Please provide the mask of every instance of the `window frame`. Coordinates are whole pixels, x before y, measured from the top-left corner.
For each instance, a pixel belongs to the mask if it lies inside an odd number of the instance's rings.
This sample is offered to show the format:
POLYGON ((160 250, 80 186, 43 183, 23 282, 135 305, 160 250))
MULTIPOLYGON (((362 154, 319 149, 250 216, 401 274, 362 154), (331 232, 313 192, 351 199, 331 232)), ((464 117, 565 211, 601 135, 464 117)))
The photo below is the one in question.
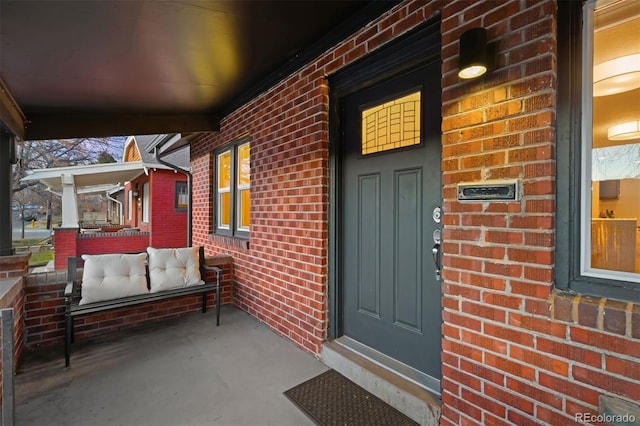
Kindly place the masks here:
MULTIPOLYGON (((583 274, 581 264, 583 256, 582 243, 590 234, 584 236, 583 227, 584 216, 583 201, 588 195, 584 193, 582 183, 585 176, 583 161, 583 137, 585 133, 582 114, 585 108, 592 108, 591 101, 585 98, 591 91, 583 96, 583 64, 588 46, 584 46, 584 30, 589 23, 586 19, 583 26, 583 2, 558 2, 558 44, 557 113, 556 150, 557 157, 556 168, 556 237, 555 250, 556 256, 555 287, 568 292, 594 296, 634 301, 640 301, 640 284, 611 276, 601 277, 583 274)), ((592 75, 588 69, 585 76, 592 75)))
POLYGON ((129 188, 128 193, 128 197, 127 204, 128 202, 127 211, 127 220, 132 222, 133 218, 133 190, 129 188))
POLYGON ((142 223, 149 224, 151 219, 150 216, 150 192, 149 188, 150 188, 149 182, 145 182, 142 186, 142 223))
POLYGON ((249 148, 251 148, 249 137, 242 137, 231 142, 215 150, 214 155, 213 210, 214 234, 228 236, 248 240, 250 236, 250 227, 244 228, 240 226, 240 206, 241 198, 239 195, 241 189, 249 189, 252 184, 244 185, 240 188, 238 184, 238 175, 239 171, 238 162, 238 149, 242 146, 249 144, 249 148), (219 202, 221 192, 218 184, 219 174, 219 161, 220 155, 230 152, 230 182, 228 190, 223 191, 229 193, 229 226, 220 226, 219 221, 221 214, 221 205, 219 202))
MULTIPOLYGON (((242 203, 241 191, 248 190, 250 199, 250 189, 251 185, 250 178, 250 170, 249 173, 249 184, 240 184, 240 169, 238 161, 233 161, 234 166, 237 166, 235 171, 236 183, 233 187, 235 191, 236 198, 235 213, 235 219, 234 229, 235 233, 246 233, 248 239, 248 234, 250 231, 250 227, 243 227, 241 218, 242 210, 241 202, 242 203)), ((249 159, 250 157, 250 144, 247 138, 244 143, 240 142, 235 147, 236 158, 239 160, 239 155, 237 155, 241 148, 248 144, 249 148, 249 159)), ((250 211, 249 213, 249 220, 250 218, 250 211)))
POLYGON ((230 236, 232 235, 232 215, 233 217, 232 208, 233 206, 232 201, 233 197, 231 189, 233 186, 233 160, 232 149, 229 147, 225 147, 224 149, 220 150, 215 153, 215 172, 215 195, 214 199, 215 215, 214 214, 215 233, 230 236), (224 188, 222 192, 218 182, 219 177, 220 161, 221 156, 229 152, 230 173, 229 180, 229 186, 224 188), (222 206, 220 202, 220 195, 223 193, 229 193, 229 204, 230 208, 229 225, 221 225, 219 222, 221 215, 222 217, 221 210, 222 206))
POLYGON ((184 181, 176 181, 174 187, 174 210, 177 212, 187 212, 188 208, 189 201, 188 200, 184 207, 181 207, 179 203, 179 196, 182 192, 187 195, 187 199, 189 197, 189 193, 188 182, 184 181), (183 187, 184 191, 180 192, 183 187))

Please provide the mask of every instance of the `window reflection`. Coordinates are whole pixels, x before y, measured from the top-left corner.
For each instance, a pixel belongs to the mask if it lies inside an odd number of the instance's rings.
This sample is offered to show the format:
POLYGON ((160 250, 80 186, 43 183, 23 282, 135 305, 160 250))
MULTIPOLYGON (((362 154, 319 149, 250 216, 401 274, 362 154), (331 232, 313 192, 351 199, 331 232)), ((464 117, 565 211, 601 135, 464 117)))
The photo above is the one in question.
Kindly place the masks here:
POLYGON ((591 141, 585 147, 591 153, 585 153, 592 166, 587 169, 591 182, 591 241, 590 260, 591 268, 621 272, 640 273, 640 156, 640 134, 636 125, 640 120, 640 61, 633 60, 640 57, 640 39, 638 31, 640 27, 640 11, 636 0, 625 0, 620 2, 596 3, 593 15, 593 85, 591 141))

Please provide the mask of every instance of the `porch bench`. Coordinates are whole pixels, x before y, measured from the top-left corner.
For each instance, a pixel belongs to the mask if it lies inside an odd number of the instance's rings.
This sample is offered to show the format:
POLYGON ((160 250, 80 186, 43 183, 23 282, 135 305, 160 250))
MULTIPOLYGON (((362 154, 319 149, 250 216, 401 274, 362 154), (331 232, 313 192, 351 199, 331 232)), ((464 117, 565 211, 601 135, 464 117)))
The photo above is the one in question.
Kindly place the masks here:
MULTIPOLYGON (((205 263, 203 247, 199 247, 197 257, 198 259, 200 278, 204 283, 157 290, 153 292, 151 281, 150 267, 148 262, 144 262, 143 269, 148 292, 144 293, 93 301, 83 303, 81 281, 78 276, 78 269, 84 260, 82 256, 67 258, 67 283, 65 289, 65 366, 70 367, 70 357, 71 345, 74 341, 74 318, 77 317, 150 302, 165 300, 182 296, 202 293, 202 313, 207 312, 207 293, 215 290, 216 298, 216 326, 219 326, 220 318, 220 277, 222 270, 218 267, 206 265, 205 263), (216 273, 215 282, 211 283, 207 282, 207 271, 212 271, 216 273)), ((141 254, 116 254, 111 256, 137 256, 141 254)), ((127 269, 128 265, 120 265, 116 263, 115 267, 127 269)), ((169 286, 184 284, 168 282, 169 286)), ((108 256, 110 255, 94 255, 97 256, 108 256)), ((175 250, 188 250, 188 248, 175 250)), ((164 249, 154 249, 159 251, 164 249)), ((166 280, 163 285, 167 284, 166 280)))

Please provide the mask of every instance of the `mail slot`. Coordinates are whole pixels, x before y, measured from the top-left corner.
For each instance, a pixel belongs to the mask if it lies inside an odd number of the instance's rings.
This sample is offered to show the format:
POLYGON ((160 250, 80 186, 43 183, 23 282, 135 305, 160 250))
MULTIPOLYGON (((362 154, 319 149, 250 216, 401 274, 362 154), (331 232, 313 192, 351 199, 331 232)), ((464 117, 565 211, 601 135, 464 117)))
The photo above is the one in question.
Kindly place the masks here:
POLYGON ((516 201, 519 199, 518 180, 511 180, 509 181, 475 182, 471 183, 462 183, 458 184, 458 190, 457 195, 458 201, 516 201))

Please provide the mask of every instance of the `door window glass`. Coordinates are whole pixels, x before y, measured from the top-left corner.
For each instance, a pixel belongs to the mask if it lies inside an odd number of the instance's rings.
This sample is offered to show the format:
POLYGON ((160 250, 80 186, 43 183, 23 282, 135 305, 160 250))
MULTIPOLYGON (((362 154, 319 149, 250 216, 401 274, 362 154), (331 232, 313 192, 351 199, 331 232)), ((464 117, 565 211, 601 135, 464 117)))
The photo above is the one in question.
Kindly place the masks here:
POLYGON ((421 95, 419 91, 366 109, 361 112, 362 131, 361 154, 365 155, 408 146, 420 144, 420 107, 421 95))

